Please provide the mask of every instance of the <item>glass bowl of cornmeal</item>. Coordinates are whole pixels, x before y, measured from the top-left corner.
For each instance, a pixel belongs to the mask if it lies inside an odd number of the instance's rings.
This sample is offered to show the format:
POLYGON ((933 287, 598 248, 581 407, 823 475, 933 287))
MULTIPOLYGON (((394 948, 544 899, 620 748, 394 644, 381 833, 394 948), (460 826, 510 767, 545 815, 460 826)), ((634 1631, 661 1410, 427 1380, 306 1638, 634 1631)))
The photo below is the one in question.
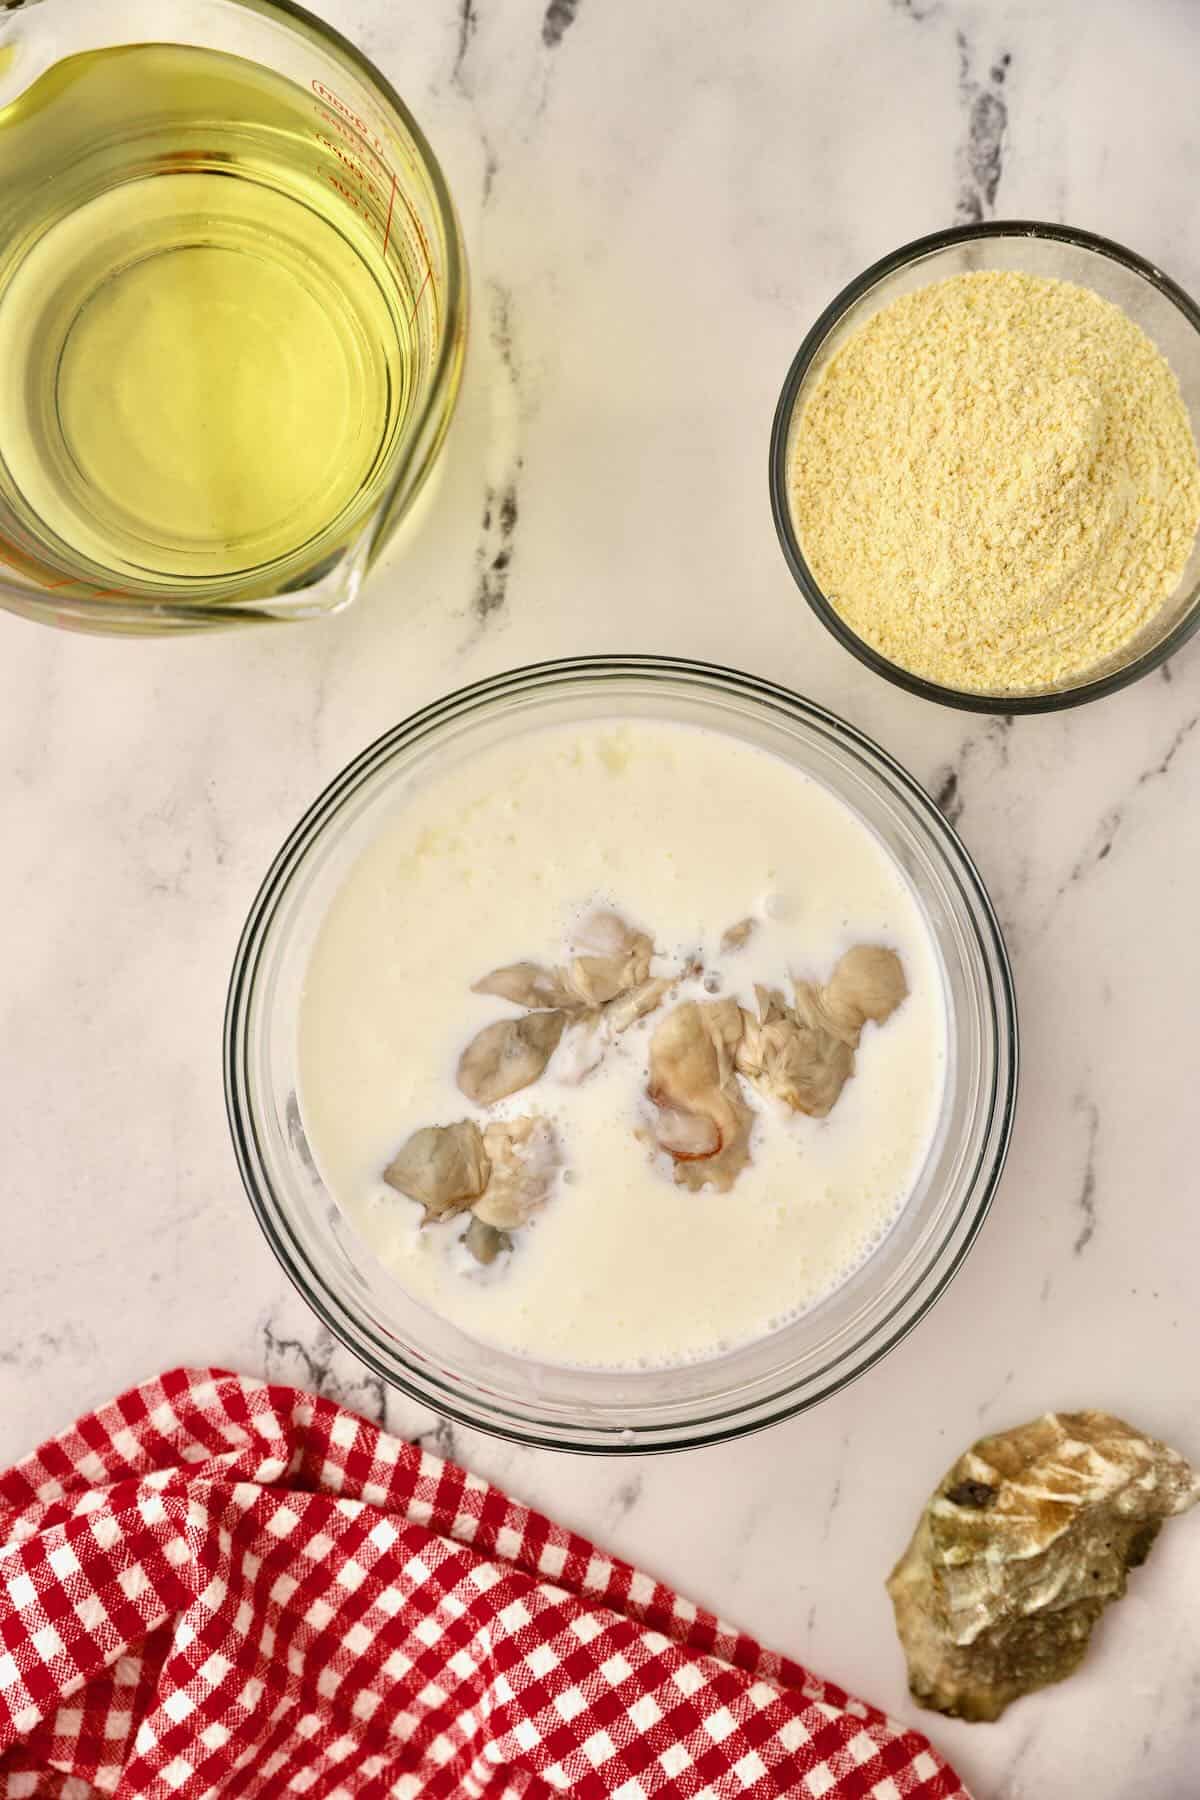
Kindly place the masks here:
POLYGON ((225 1052, 228 1111, 243 1179, 271 1247, 315 1313, 379 1377, 453 1418, 518 1440, 579 1451, 649 1451, 703 1444, 752 1430, 813 1405, 866 1371, 925 1316, 973 1244, 1002 1172, 1016 1097, 1017 1031, 1009 962, 988 896, 962 844, 923 790, 856 730, 785 689, 733 671, 660 658, 577 659, 502 675, 441 700, 387 733, 340 774, 290 834, 257 896, 237 954, 228 1003, 225 1052))
POLYGON ((1105 696, 1169 660, 1200 623, 1200 456, 1200 308, 1155 266, 1118 245, 1074 228, 1020 221, 955 228, 918 240, 872 266, 839 294, 814 325, 793 360, 776 411, 770 449, 771 500, 780 543, 798 586, 824 626, 864 664, 910 692, 951 706, 993 713, 1045 712, 1105 696))

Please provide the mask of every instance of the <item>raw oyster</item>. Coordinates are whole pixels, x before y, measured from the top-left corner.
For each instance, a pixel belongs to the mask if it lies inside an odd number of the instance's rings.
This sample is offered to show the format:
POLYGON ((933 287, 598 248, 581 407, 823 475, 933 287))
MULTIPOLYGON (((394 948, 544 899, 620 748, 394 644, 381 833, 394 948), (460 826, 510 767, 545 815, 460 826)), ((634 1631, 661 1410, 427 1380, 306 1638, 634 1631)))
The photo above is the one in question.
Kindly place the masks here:
POLYGON ((879 946, 858 944, 841 957, 820 996, 824 1012, 835 1028, 852 1035, 856 1041, 864 1023, 869 1020, 883 1024, 906 998, 908 990, 902 964, 895 951, 879 946))
POLYGON ((535 1011, 517 1019, 499 1020, 483 1028, 465 1049, 459 1061, 457 1076, 459 1089, 475 1104, 487 1107, 532 1084, 541 1077, 562 1036, 569 1015, 562 1011, 535 1011))
POLYGON ((619 994, 604 1007, 602 1016, 612 1032, 617 1036, 657 1009, 666 995, 676 985, 670 978, 648 978, 619 994))
POLYGON ((610 911, 597 911, 583 922, 572 945, 573 957, 566 974, 569 986, 586 1006, 602 1006, 647 981, 654 950, 653 941, 648 935, 632 927, 617 914, 610 911))
POLYGON ((622 993, 601 1007, 585 1009, 570 1016, 556 1059, 556 1078, 569 1086, 578 1086, 601 1065, 614 1040, 657 1009, 676 983, 671 979, 651 978, 622 993))
POLYGON ((596 911, 582 923, 571 946, 572 959, 567 967, 551 967, 531 962, 520 962, 498 968, 473 984, 473 992, 500 997, 529 1010, 563 1010, 577 1012, 599 1008, 647 982, 654 946, 650 936, 635 929, 613 911, 596 911))
POLYGON ((994 1720, 1019 1696, 1070 1675, 1083 1658, 1093 1627, 1107 1603, 1124 1595, 1128 1570, 1144 1562, 1164 1519, 1187 1509, 1200 1497, 1200 1481, 1181 1455, 1105 1412, 1048 1415, 1016 1429, 980 1441, 949 1470, 923 1513, 912 1541, 887 1582, 907 1660, 911 1693, 921 1705, 969 1720, 994 1720))
POLYGON ((555 1066, 556 1080, 568 1086, 580 1086, 602 1063, 610 1041, 604 1026, 605 1009, 581 1011, 570 1019, 556 1055, 555 1066))
POLYGON ((530 962, 519 962, 496 969, 473 984, 472 991, 484 995, 493 995, 529 1010, 558 1009, 573 1009, 582 1004, 569 986, 562 971, 530 962))
POLYGON ((832 1110, 854 1068, 854 1049, 818 1019, 808 1001, 812 990, 798 985, 796 1008, 789 1008, 776 990, 757 989, 758 1017, 744 1014, 744 1033, 737 1052, 737 1071, 760 1084, 768 1094, 797 1111, 813 1117, 824 1117, 832 1110))
POLYGON ((665 1151, 678 1161, 698 1161, 714 1156, 721 1147, 721 1133, 712 1118, 683 1110, 677 1106, 660 1104, 654 1126, 654 1140, 659 1148, 665 1151))
POLYGON ((535 1115, 490 1124, 483 1132, 483 1144, 491 1165, 491 1176, 484 1193, 474 1204, 475 1217, 498 1231, 507 1232, 522 1227, 547 1200, 562 1163, 557 1136, 550 1121, 535 1115))
POLYGON ((525 1020, 496 1022, 479 1033, 464 1053, 459 1066, 459 1087, 476 1103, 487 1106, 539 1079, 565 1032, 570 1027, 568 1053, 562 1061, 562 1078, 576 1085, 599 1064, 611 1039, 656 1009, 674 982, 649 976, 654 951, 652 939, 611 911, 597 911, 583 922, 571 946, 572 960, 567 967, 551 967, 527 961, 498 967, 473 985, 473 991, 505 999, 528 1010, 525 1020))
POLYGON ((654 1133, 657 1144, 675 1159, 675 1182, 696 1190, 708 1185, 727 1192, 749 1159, 749 1139, 752 1116, 742 1097, 734 1071, 734 1059, 743 1031, 743 1015, 735 1000, 723 999, 704 1003, 689 1001, 675 1008, 659 1024, 651 1041, 648 1094, 658 1111, 654 1133))
POLYGON ((477 1216, 473 1215, 463 1240, 467 1250, 479 1264, 486 1267, 494 1263, 499 1255, 512 1247, 511 1238, 505 1233, 486 1223, 477 1216))
POLYGON ((789 1007, 778 990, 756 989, 758 1015, 744 1014, 744 1030, 737 1054, 737 1070, 791 1109, 812 1117, 826 1117, 833 1108, 854 1069, 856 1051, 865 1022, 885 1023, 908 993, 902 965, 896 953, 880 946, 860 945, 845 953, 822 989, 806 982, 794 982, 794 1004, 789 1007))
POLYGON ((563 1161, 554 1125, 537 1114, 489 1124, 483 1131, 469 1119, 445 1126, 423 1128, 412 1134, 383 1173, 386 1183, 424 1206, 423 1224, 452 1217, 470 1208, 474 1215, 463 1242, 479 1263, 488 1264, 512 1244, 508 1234, 526 1224, 548 1198, 563 1161))
POLYGON ((387 1184, 424 1206, 424 1222, 449 1217, 466 1209, 485 1192, 492 1171, 481 1132, 472 1121, 463 1121, 446 1126, 422 1128, 410 1136, 382 1175, 387 1184))

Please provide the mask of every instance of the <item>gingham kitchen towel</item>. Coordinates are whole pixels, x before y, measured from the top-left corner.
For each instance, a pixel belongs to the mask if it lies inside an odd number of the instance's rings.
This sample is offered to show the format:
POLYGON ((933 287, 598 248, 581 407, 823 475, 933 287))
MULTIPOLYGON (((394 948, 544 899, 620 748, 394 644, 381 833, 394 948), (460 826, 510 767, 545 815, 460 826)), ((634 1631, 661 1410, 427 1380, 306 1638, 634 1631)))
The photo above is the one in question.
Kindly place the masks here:
POLYGON ((923 1738, 782 1658, 479 1480, 325 1401, 290 1389, 205 1370, 175 1372, 123 1395, 0 1477, 0 1792, 6 1800, 86 1800, 96 1792, 137 1800, 438 1797, 643 1796, 823 1796, 838 1800, 966 1800, 965 1789, 923 1738))

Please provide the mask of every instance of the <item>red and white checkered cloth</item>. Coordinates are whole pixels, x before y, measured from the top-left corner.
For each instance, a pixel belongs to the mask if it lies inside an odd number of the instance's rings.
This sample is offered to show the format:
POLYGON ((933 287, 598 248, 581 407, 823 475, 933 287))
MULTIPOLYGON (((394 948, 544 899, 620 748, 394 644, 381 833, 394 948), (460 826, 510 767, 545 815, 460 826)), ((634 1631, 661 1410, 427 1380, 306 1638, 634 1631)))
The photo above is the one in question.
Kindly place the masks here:
POLYGON ((780 1657, 471 1475, 392 1437, 324 1399, 215 1371, 178 1371, 123 1395, 0 1477, 0 1796, 86 1800, 97 1791, 127 1800, 267 1800, 299 1794, 314 1800, 545 1796, 801 1796, 853 1800, 967 1800, 964 1788, 923 1738, 780 1657))

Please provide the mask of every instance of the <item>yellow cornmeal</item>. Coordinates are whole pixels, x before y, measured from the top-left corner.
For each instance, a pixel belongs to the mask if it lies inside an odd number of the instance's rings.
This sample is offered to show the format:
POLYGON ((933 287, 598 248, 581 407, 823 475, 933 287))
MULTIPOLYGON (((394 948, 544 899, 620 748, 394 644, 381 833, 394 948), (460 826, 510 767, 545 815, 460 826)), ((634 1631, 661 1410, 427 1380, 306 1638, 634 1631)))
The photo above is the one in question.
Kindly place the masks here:
POLYGON ((847 624, 886 658, 935 683, 981 692, 1028 692, 1072 684, 1121 649, 1165 603, 1179 582, 1200 522, 1200 460, 1177 382, 1165 358, 1125 312, 1079 285, 1012 272, 962 274, 904 296, 884 307, 835 354, 803 409, 794 444, 791 502, 800 545, 818 584, 847 624))

